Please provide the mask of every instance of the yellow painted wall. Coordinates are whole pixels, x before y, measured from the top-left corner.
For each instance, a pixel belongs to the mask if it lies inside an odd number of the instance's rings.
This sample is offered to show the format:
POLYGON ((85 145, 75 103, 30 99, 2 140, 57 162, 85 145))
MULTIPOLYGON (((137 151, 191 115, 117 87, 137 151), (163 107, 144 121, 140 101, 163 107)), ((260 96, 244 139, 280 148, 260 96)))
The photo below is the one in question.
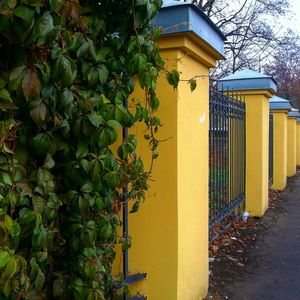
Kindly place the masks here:
POLYGON ((242 91, 241 93, 245 96, 246 106, 246 210, 253 216, 259 217, 263 216, 268 207, 268 185, 269 181, 268 176, 269 128, 269 99, 272 95, 267 90, 258 91, 242 91))
POLYGON ((207 294, 208 280, 208 182, 209 159, 208 154, 209 150, 208 141, 209 109, 209 90, 208 69, 204 66, 192 58, 187 55, 179 65, 179 71, 183 74, 185 78, 191 78, 197 74, 205 75, 205 78, 197 80, 199 86, 192 94, 189 85, 183 82, 178 90, 178 142, 177 146, 178 152, 178 259, 178 282, 177 291, 178 295, 177 299, 201 299, 207 294))
POLYGON ((297 122, 297 127, 296 125, 297 131, 296 147, 296 162, 297 166, 300 166, 300 123, 297 122))
POLYGON ((288 132, 287 151, 287 176, 292 176, 296 174, 296 118, 290 117, 288 117, 288 132))
POLYGON ((273 117, 274 131, 273 135, 274 147, 273 162, 274 166, 273 173, 273 183, 272 187, 275 189, 282 190, 286 187, 287 177, 287 117, 288 111, 279 111, 273 110, 273 117))
MULTIPOLYGON (((178 145, 177 130, 177 114, 178 90, 174 90, 167 82, 164 75, 159 79, 157 91, 160 101, 159 116, 163 124, 159 131, 158 139, 169 139, 160 145, 159 150, 160 155, 155 162, 152 174, 153 181, 150 184, 150 189, 146 196, 146 201, 142 204, 138 213, 129 215, 129 234, 132 238, 132 246, 129 250, 129 274, 142 273, 147 273, 147 279, 130 286, 131 291, 133 295, 139 293, 147 295, 148 299, 177 299, 178 241, 178 205, 177 201, 178 189, 177 184, 178 180, 177 143, 178 145)), ((143 157, 146 169, 150 167, 151 155, 147 141, 143 139, 145 127, 140 125, 132 130, 139 140, 138 153, 143 157)), ((177 68, 177 60, 179 57, 179 52, 175 49, 169 50, 162 50, 161 55, 168 58, 168 63, 167 67, 171 69, 177 68)), ((136 101, 143 101, 143 93, 137 89, 132 97, 136 101)), ((120 272, 122 266, 120 263, 120 272)))
MULTIPOLYGON (((130 214, 129 221, 129 233, 132 237, 132 246, 129 251, 129 270, 131 274, 142 272, 147 272, 147 279, 129 287, 133 295, 138 293, 145 294, 151 300, 196 300, 205 298, 208 287, 208 184, 209 161, 208 157, 209 91, 209 68, 215 64, 216 57, 214 53, 209 53, 205 44, 205 57, 202 57, 204 44, 187 34, 177 36, 163 37, 159 44, 161 48, 161 54, 167 64, 168 69, 177 69, 181 74, 181 80, 189 79, 195 76, 204 76, 197 79, 197 89, 192 93, 189 84, 185 81, 181 81, 176 91, 167 83, 164 75, 159 79, 157 92, 160 100, 159 116, 163 124, 159 132, 158 138, 166 141, 160 144, 159 149, 160 154, 154 165, 149 192, 144 203, 137 214, 130 214)), ((150 163, 150 152, 146 141, 142 141, 138 146, 138 151, 146 162, 150 163)), ((138 126, 133 129, 139 140, 143 140, 145 127, 138 126)), ((121 260, 119 257, 114 266, 115 273, 121 272, 121 260)), ((142 93, 136 90, 132 98, 140 101, 143 97, 142 93)))

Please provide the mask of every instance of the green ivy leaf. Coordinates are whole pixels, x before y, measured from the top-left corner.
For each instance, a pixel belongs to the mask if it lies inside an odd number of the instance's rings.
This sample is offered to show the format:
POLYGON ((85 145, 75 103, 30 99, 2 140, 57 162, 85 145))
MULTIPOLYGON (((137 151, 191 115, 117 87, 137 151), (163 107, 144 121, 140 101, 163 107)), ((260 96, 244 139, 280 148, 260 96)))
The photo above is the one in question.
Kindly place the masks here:
POLYGON ((28 6, 21 5, 15 8, 13 15, 21 19, 26 23, 24 24, 30 24, 34 15, 34 10, 28 7, 28 6))
POLYGON ((146 18, 147 14, 144 12, 146 11, 137 11, 135 15, 135 27, 138 28, 142 26, 146 21, 147 23, 147 16, 146 18))
POLYGON ((50 148, 51 144, 51 140, 48 134, 42 133, 40 133, 34 137, 33 140, 33 145, 34 149, 38 155, 42 155, 47 153, 50 148))
POLYGON ((42 102, 30 110, 30 114, 32 119, 39 128, 41 128, 46 121, 47 108, 45 104, 42 102))
POLYGON ((73 70, 71 61, 66 57, 64 55, 60 55, 55 61, 52 71, 52 77, 54 81, 60 81, 63 86, 66 87, 70 85, 73 82, 74 78, 75 71, 73 70))
POLYGON ((2 179, 5 184, 12 186, 13 183, 12 182, 11 176, 7 173, 3 172, 2 175, 2 179))
POLYGON ((89 174, 91 167, 90 162, 88 160, 84 159, 83 158, 80 162, 81 165, 84 170, 87 174, 89 174))
POLYGON ((0 87, 1 89, 5 87, 6 86, 7 82, 6 78, 1 78, 0 76, 0 87))
POLYGON ((136 150, 137 144, 137 140, 135 136, 131 134, 129 136, 128 134, 127 143, 127 148, 130 153, 134 152, 136 150))
POLYGON ((76 157, 77 159, 81 159, 87 156, 88 152, 89 152, 88 149, 87 145, 83 143, 80 143, 78 146, 78 148, 76 152, 76 157))
POLYGON ((72 68, 71 63, 65 56, 62 56, 60 61, 61 75, 61 81, 63 85, 64 86, 68 86, 72 83, 73 79, 73 72, 72 68))
POLYGON ((19 244, 20 236, 21 228, 20 230, 20 225, 16 222, 14 222, 10 234, 14 242, 15 246, 15 248, 17 248, 19 244))
POLYGON ((63 91, 62 96, 62 105, 65 107, 71 107, 69 106, 73 103, 74 99, 74 96, 73 91, 72 93, 69 89, 65 88, 63 91))
MULTIPOLYGON (((42 247, 44 245, 46 238, 46 234, 44 228, 42 226, 36 225, 36 227, 34 229, 32 239, 32 246, 34 249, 38 249, 42 247)), ((38 216, 38 213, 37 214, 38 216)))
POLYGON ((104 175, 103 179, 106 181, 107 186, 112 187, 110 188, 115 188, 117 185, 119 181, 119 177, 118 177, 116 172, 115 171, 111 171, 113 172, 110 172, 104 175))
POLYGON ((97 70, 95 67, 91 67, 89 70, 88 75, 87 73, 87 78, 90 86, 93 86, 97 84, 98 82, 98 78, 99 80, 97 70))
POLYGON ((35 285, 35 289, 37 293, 40 293, 43 289, 43 288, 45 281, 45 276, 43 272, 39 269, 39 270, 34 283, 35 285))
POLYGON ((90 39, 89 38, 87 39, 89 52, 93 60, 96 61, 97 58, 96 55, 95 45, 94 42, 90 39))
POLYGON ((0 15, 2 15, 6 16, 11 14, 13 9, 17 4, 17 0, 2 0, 0 3, 0 15))
POLYGON ((105 221, 103 225, 99 228, 99 236, 105 240, 107 240, 112 237, 113 232, 113 228, 110 222, 108 220, 106 221, 105 221))
POLYGON ((175 90, 178 86, 178 85, 180 77, 179 72, 175 70, 172 71, 167 73, 166 77, 169 84, 173 86, 175 90))
POLYGON ((82 57, 89 49, 89 45, 86 41, 82 41, 82 43, 80 47, 78 49, 76 53, 78 58, 82 57))
POLYGON ((21 225, 28 224, 35 222, 36 217, 34 212, 31 210, 27 208, 22 208, 19 213, 19 220, 21 225))
POLYGON ((12 103, 12 99, 10 94, 7 89, 2 88, 1 90, 0 88, 0 100, 4 100, 9 102, 12 103))
POLYGON ((86 197, 79 196, 78 200, 78 204, 79 210, 81 214, 86 214, 90 207, 90 203, 89 203, 88 199, 84 198, 86 197))
POLYGON ((127 159, 127 157, 128 153, 127 148, 125 144, 123 144, 119 146, 117 152, 119 157, 123 160, 127 159))
POLYGON ((93 185, 89 182, 85 183, 81 188, 81 191, 84 193, 89 193, 93 191, 93 185))
POLYGON ((142 6, 147 5, 148 1, 149 0, 136 0, 135 3, 136 6, 142 6))
POLYGON ((98 210, 103 210, 106 206, 102 198, 96 198, 95 201, 95 206, 96 206, 98 210))
POLYGON ((197 84, 196 80, 192 79, 190 81, 189 79, 190 88, 192 92, 196 89, 197 85, 197 84))
POLYGON ((47 36, 54 28, 53 19, 49 11, 46 11, 37 21, 35 26, 37 33, 36 31, 36 35, 38 39, 37 44, 40 45, 44 44, 46 42, 47 36))
POLYGON ((65 282, 63 278, 59 278, 55 280, 53 284, 53 293, 55 298, 59 298, 60 297, 64 294, 66 287, 65 282))
POLYGON ((23 2, 24 2, 28 5, 32 6, 33 7, 45 7, 45 0, 23 0, 23 2))
POLYGON ((13 225, 13 221, 11 217, 9 215, 5 215, 4 220, 5 227, 9 233, 11 233, 13 225))
POLYGON ((9 297, 11 293, 11 289, 10 282, 11 281, 7 280, 4 285, 3 292, 6 297, 9 297))
POLYGON ((7 263, 5 271, 2 276, 4 276, 2 277, 7 279, 5 280, 11 279, 9 278, 13 277, 17 270, 17 264, 16 260, 12 255, 9 259, 8 263, 7 263))
POLYGON ((10 254, 6 251, 0 251, 0 268, 4 268, 8 263, 10 258, 10 254))
POLYGON ((50 9, 53 11, 59 12, 61 9, 64 3, 64 1, 62 0, 49 0, 50 5, 50 9))
POLYGON ((40 196, 33 196, 32 200, 33 208, 34 212, 37 213, 43 213, 45 205, 45 199, 40 196))
POLYGON ((111 51, 111 49, 106 47, 102 47, 104 48, 100 48, 96 53, 96 61, 99 62, 104 62, 106 61, 106 57, 111 51))
POLYGON ((52 169, 55 165, 55 162, 53 158, 50 154, 47 154, 47 155, 44 162, 43 167, 44 168, 48 169, 52 169))
POLYGON ((152 110, 155 111, 159 108, 160 103, 157 97, 153 97, 149 102, 150 105, 152 110))
POLYGON ((122 126, 118 121, 114 120, 111 120, 107 121, 107 126, 108 126, 114 129, 121 128, 122 128, 122 126))
POLYGON ((98 146, 101 148, 108 147, 106 146, 110 145, 110 135, 108 131, 104 129, 102 129, 102 131, 100 133, 98 142, 98 146))
POLYGON ((99 180, 100 178, 100 174, 101 170, 100 163, 98 161, 94 161, 93 163, 92 172, 92 179, 95 180, 99 180))
MULTIPOLYGON (((45 169, 39 168, 37 174, 37 182, 39 186, 39 187, 43 188, 46 192, 50 193, 54 192, 55 185, 54 183, 53 176, 49 170, 47 169, 45 169)), ((42 194, 42 193, 40 190, 40 194, 42 194)))
POLYGON ((134 68, 133 71, 135 71, 141 74, 146 70, 147 65, 147 61, 146 56, 145 54, 137 53, 133 55, 132 60, 132 66, 130 67, 134 68))
POLYGON ((100 65, 97 69, 99 79, 101 83, 102 84, 106 83, 106 82, 108 78, 109 73, 105 65, 100 65))
POLYGON ((100 115, 99 115, 94 112, 92 112, 92 113, 88 115, 88 118, 92 125, 93 125, 98 128, 100 124, 101 125, 105 124, 105 122, 104 118, 100 115))
POLYGON ((10 72, 9 83, 9 90, 12 91, 16 90, 21 86, 23 78, 25 74, 26 70, 26 66, 20 66, 14 69, 10 72))
POLYGON ((0 96, 0 109, 3 111, 11 110, 16 109, 17 109, 17 108, 11 99, 11 98, 8 98, 8 96, 10 97, 10 95, 5 92, 5 94, 4 95, 3 90, 4 89, 0 90, 0 93, 2 93, 2 98, 2 100, 0 96), (3 99, 3 98, 7 98, 6 97, 9 99, 3 99))
POLYGON ((83 286, 84 286, 83 282, 80 278, 76 278, 74 282, 74 286, 75 294, 77 297, 76 299, 84 299, 83 290, 83 286))
POLYGON ((94 294, 93 290, 92 292, 91 290, 88 295, 87 300, 94 300, 95 299, 94 294))

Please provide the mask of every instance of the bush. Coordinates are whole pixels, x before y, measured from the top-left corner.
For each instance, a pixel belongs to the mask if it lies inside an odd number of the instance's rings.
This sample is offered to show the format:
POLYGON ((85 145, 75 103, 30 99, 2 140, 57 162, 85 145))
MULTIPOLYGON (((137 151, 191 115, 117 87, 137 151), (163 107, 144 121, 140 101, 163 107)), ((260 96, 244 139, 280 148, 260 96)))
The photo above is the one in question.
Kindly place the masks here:
POLYGON ((127 246, 128 240, 117 236, 116 229, 120 225, 119 212, 124 199, 123 189, 129 186, 128 197, 134 203, 133 211, 137 210, 148 187, 149 172, 144 170, 143 161, 136 154, 137 138, 132 135, 124 135, 116 156, 110 148, 120 136, 121 128, 134 126, 138 122, 145 122, 148 131, 145 135, 155 159, 158 142, 154 135, 160 125, 160 121, 153 113, 160 106, 155 92, 158 73, 163 67, 163 62, 153 41, 160 34, 149 22, 161 5, 161 0, 84 1, 68 0, 1 0, 0 7, 0 197, 0 299, 108 299, 114 284, 111 269, 115 255, 114 248, 116 243, 120 242, 127 246), (128 98, 135 88, 136 81, 145 92, 145 102, 132 102, 132 111, 127 109, 128 98))

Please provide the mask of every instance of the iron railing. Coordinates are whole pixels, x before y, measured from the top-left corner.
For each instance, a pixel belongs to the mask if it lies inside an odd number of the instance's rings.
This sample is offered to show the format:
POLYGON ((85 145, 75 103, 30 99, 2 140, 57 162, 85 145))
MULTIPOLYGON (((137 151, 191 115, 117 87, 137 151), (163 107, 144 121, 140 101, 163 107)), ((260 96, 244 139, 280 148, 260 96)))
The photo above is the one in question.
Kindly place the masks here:
POLYGON ((223 222, 226 223, 228 218, 234 216, 236 210, 245 202, 245 103, 240 95, 233 94, 228 91, 218 91, 218 84, 211 84, 209 105, 210 111, 209 134, 209 214, 210 240, 214 239, 216 235, 215 227, 223 222))
POLYGON ((272 185, 273 183, 273 164, 273 154, 274 150, 273 139, 274 132, 273 125, 273 114, 270 113, 269 118, 269 184, 272 185))

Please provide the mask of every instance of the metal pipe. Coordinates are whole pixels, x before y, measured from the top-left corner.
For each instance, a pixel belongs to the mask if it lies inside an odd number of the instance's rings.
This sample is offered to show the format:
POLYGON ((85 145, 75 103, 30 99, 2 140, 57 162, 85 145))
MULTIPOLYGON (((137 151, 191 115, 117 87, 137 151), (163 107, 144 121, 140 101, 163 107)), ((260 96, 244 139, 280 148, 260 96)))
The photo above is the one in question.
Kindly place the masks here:
MULTIPOLYGON (((126 185, 127 186, 123 188, 123 200, 122 219, 123 223, 122 226, 123 234, 123 238, 127 239, 128 237, 128 186, 126 185)), ((124 282, 128 276, 128 250, 126 246, 122 253, 123 259, 123 270, 124 282)), ((128 128, 123 126, 122 131, 122 137, 123 143, 127 141, 128 137, 128 128)), ((128 100, 126 99, 123 104, 126 110, 128 109, 128 100)), ((124 293, 122 297, 124 299, 122 300, 127 300, 127 295, 124 293)))

